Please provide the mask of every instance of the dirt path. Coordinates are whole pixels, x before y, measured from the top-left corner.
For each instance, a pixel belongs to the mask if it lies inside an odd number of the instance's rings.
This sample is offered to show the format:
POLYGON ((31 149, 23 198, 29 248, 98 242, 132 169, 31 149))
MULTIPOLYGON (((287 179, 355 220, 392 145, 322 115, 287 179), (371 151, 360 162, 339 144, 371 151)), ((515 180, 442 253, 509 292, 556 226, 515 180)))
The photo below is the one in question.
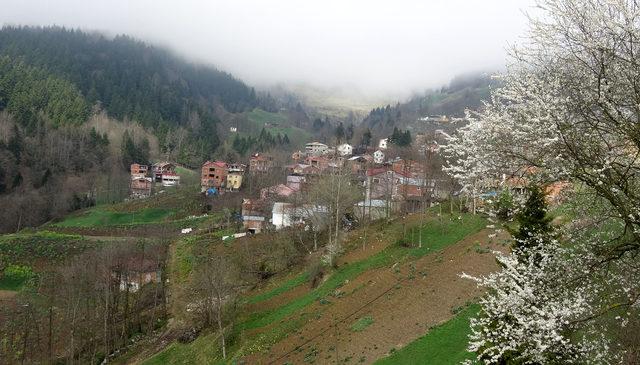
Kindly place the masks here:
POLYGON ((399 348, 425 334, 430 328, 451 318, 454 310, 481 294, 473 282, 459 278, 461 271, 478 276, 498 269, 493 255, 485 249, 506 250, 500 243, 509 237, 504 233, 494 238, 488 238, 494 231, 485 229, 438 253, 426 256, 414 262, 369 271, 340 288, 334 297, 330 297, 330 304, 315 303, 304 311, 318 314, 299 331, 273 346, 269 353, 255 355, 248 358, 246 363, 257 364, 300 364, 312 361, 323 364, 344 363, 370 363, 384 356, 393 348, 399 348), (361 331, 352 331, 352 325, 360 318, 370 316, 374 322, 361 331))

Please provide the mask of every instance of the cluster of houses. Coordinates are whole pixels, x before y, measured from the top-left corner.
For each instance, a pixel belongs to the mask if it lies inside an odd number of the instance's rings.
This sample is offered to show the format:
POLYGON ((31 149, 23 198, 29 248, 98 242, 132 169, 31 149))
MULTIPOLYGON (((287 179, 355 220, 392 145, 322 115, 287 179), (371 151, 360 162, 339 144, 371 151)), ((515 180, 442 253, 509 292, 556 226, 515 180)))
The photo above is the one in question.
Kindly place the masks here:
MULTIPOLYGON (((435 199, 442 198, 445 192, 437 190, 439 185, 432 179, 425 179, 425 166, 422 162, 399 159, 385 160, 385 152, 388 140, 382 139, 376 148, 354 156, 354 148, 348 144, 342 144, 334 147, 318 142, 307 143, 304 151, 294 152, 291 157, 292 163, 284 167, 287 173, 286 180, 279 184, 262 189, 258 199, 243 199, 242 214, 244 229, 251 233, 257 233, 269 227, 277 229, 294 225, 313 215, 321 214, 327 211, 326 207, 296 204, 291 203, 291 197, 297 193, 304 193, 314 182, 318 176, 339 170, 350 174, 353 181, 364 188, 364 199, 356 204, 354 211, 356 215, 369 217, 375 219, 387 216, 392 212, 403 208, 411 210, 416 210, 435 199)), ((255 155, 250 161, 250 166, 255 166, 255 155)), ((265 169, 273 168, 273 164, 267 164, 265 169)), ((269 161, 263 155, 261 159, 269 161)))
POLYGON ((136 163, 131 164, 130 169, 130 196, 134 198, 140 198, 149 197, 152 193, 153 187, 157 184, 164 187, 180 185, 180 177, 176 172, 176 165, 168 162, 158 162, 150 166, 136 163))

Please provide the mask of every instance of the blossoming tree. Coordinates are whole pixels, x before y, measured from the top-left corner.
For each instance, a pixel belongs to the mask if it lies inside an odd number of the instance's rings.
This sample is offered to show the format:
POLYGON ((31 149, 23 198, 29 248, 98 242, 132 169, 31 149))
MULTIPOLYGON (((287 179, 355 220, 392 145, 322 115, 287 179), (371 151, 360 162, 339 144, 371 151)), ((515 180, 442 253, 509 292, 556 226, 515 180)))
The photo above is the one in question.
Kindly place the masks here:
POLYGON ((536 171, 529 177, 539 182, 570 181, 589 218, 578 214, 563 230, 558 241, 551 239, 535 248, 540 251, 529 257, 543 257, 539 265, 517 258, 515 254, 498 256, 504 270, 484 278, 476 278, 488 291, 480 318, 474 322, 471 347, 484 363, 615 363, 623 356, 614 338, 604 335, 607 325, 624 326, 629 315, 638 311, 640 294, 640 152, 640 3, 634 0, 540 0, 536 16, 530 17, 530 30, 524 44, 512 50, 508 72, 502 76, 503 86, 494 92, 482 112, 468 115, 469 123, 443 148, 448 156, 449 172, 463 184, 467 192, 475 196, 483 188, 483 183, 503 175, 536 171))

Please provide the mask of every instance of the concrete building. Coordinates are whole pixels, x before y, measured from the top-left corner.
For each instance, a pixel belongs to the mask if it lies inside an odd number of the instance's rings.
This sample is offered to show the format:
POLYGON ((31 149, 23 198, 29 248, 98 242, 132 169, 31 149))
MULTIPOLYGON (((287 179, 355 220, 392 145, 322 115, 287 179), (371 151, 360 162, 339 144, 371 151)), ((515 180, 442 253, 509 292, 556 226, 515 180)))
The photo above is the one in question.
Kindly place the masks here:
POLYGON ((130 171, 131 175, 132 178, 137 177, 147 177, 148 170, 148 166, 146 165, 142 165, 137 163, 133 163, 130 167, 130 171))
POLYGON ((343 144, 342 144, 337 147, 337 151, 340 156, 351 156, 353 152, 353 147, 349 144, 345 143, 343 144))
POLYGON ((376 150, 373 154, 373 162, 377 164, 381 164, 384 163, 385 155, 381 150, 376 150))
POLYGON ((307 156, 321 156, 327 153, 329 149, 329 147, 325 144, 318 142, 310 142, 305 145, 305 151, 307 156))
POLYGON ((252 173, 265 173, 269 171, 273 166, 273 159, 269 156, 264 155, 257 153, 252 155, 249 162, 249 171, 252 173))
POLYGON ((147 177, 136 176, 132 176, 130 183, 130 196, 134 198, 142 198, 151 196, 152 186, 152 179, 147 177))
MULTIPOLYGON (((163 175, 166 174, 171 175, 168 180, 171 180, 173 175, 176 175, 176 168, 175 164, 168 162, 159 162, 152 165, 152 177, 155 182, 163 183, 163 175)), ((178 179, 179 182, 179 176, 178 179)))
POLYGON ((201 171, 201 187, 202 191, 205 191, 212 187, 214 187, 219 190, 224 187, 227 179, 228 171, 228 167, 226 163, 222 161, 208 161, 203 164, 201 171))

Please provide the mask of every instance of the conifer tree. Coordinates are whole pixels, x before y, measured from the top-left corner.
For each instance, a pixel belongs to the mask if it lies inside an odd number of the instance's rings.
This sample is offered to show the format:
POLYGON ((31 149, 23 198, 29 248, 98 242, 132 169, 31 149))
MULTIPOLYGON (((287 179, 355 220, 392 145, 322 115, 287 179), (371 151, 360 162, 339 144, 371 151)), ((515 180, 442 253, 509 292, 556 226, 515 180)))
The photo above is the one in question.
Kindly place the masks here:
POLYGON ((535 248, 546 240, 552 237, 551 217, 547 217, 547 205, 545 199, 545 193, 538 185, 532 184, 527 187, 528 197, 521 212, 517 216, 517 220, 519 224, 519 229, 514 235, 515 240, 514 245, 514 250, 527 251, 535 248))

